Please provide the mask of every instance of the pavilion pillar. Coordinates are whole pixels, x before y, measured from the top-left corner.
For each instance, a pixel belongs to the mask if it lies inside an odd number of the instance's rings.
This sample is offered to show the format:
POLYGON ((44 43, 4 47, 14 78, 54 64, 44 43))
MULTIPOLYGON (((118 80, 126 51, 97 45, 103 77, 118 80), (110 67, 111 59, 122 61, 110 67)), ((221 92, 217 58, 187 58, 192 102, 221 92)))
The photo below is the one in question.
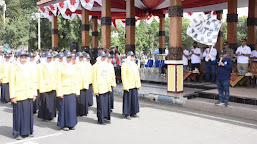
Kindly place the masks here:
POLYGON ((82 8, 82 23, 81 27, 82 35, 82 47, 81 51, 88 50, 89 50, 89 11, 84 8, 82 8))
POLYGON ((182 23, 183 11, 182 0, 170 0, 169 13, 170 20, 170 24, 169 29, 170 29, 169 46, 169 53, 165 62, 167 65, 167 92, 178 93, 183 92, 183 67, 182 52, 183 54, 182 45, 182 23))
POLYGON ((247 24, 248 28, 248 38, 247 42, 248 46, 250 46, 253 51, 254 49, 254 44, 256 44, 257 39, 256 35, 257 31, 256 32, 257 28, 256 30, 257 22, 257 0, 249 0, 249 4, 248 9, 249 7, 248 14, 247 24))
POLYGON ((52 50, 56 51, 57 49, 58 51, 58 26, 57 21, 58 17, 57 16, 53 16, 52 19, 52 32, 51 30, 52 38, 52 50))
POLYGON ((229 44, 230 48, 232 48, 235 52, 237 48, 237 24, 238 20, 237 7, 237 0, 228 0, 228 6, 227 23, 227 40, 229 44))
POLYGON ((98 23, 97 22, 98 16, 92 16, 92 47, 93 49, 97 49, 98 47, 98 23))
POLYGON ((135 53, 135 1, 133 0, 126 0, 126 29, 125 27, 126 31, 126 44, 125 53, 129 51, 131 51, 135 53))
MULTIPOLYGON (((216 45, 216 50, 217 48, 218 54, 223 48, 223 29, 222 24, 221 26, 218 37, 216 45)), ((221 11, 216 11, 217 17, 218 20, 222 20, 222 18, 223 10, 219 10, 221 11)))
POLYGON ((159 54, 165 54, 165 15, 164 14, 161 16, 159 16, 160 20, 159 27, 159 54))
POLYGON ((102 43, 102 48, 107 49, 105 48, 109 49, 111 46, 111 25, 112 21, 111 14, 111 1, 109 0, 102 0, 102 4, 101 19, 101 27, 102 43))

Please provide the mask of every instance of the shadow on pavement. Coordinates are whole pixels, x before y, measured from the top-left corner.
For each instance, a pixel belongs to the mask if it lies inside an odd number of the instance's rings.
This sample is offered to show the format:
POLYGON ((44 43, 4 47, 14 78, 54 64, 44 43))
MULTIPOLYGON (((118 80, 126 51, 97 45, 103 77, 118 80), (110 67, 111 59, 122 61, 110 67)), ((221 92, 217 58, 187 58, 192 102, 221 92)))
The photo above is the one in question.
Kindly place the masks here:
MULTIPOLYGON (((0 126, 0 135, 10 138, 13 138, 12 132, 13 128, 8 126, 0 126)), ((1 142, 0 141, 0 143, 1 143, 1 142)))
POLYGON ((34 126, 37 126, 43 128, 47 128, 45 127, 55 130, 60 130, 60 129, 57 125, 56 119, 59 117, 57 117, 51 121, 43 121, 43 120, 38 118, 37 115, 34 115, 34 126))

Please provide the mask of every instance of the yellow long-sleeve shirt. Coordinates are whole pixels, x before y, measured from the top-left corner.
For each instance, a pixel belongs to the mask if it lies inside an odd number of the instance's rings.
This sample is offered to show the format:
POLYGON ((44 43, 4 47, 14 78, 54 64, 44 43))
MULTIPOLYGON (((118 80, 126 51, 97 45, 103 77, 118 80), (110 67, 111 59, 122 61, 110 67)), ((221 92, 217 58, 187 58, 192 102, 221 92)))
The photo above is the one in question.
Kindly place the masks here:
POLYGON ((1 64, 0 67, 0 80, 2 80, 2 83, 9 83, 9 77, 10 71, 12 64, 13 63, 9 63, 5 62, 1 64))
POLYGON ((38 78, 39 76, 38 80, 39 84, 39 89, 40 93, 51 92, 51 91, 56 89, 56 80, 57 70, 55 66, 54 65, 50 67, 51 66, 45 66, 48 64, 40 64, 38 69, 39 71, 38 78))
POLYGON ((67 64, 63 63, 59 65, 57 69, 57 90, 56 88, 57 95, 58 97, 67 95, 72 94, 80 95, 80 92, 78 78, 78 73, 76 69, 75 65, 67 64))
POLYGON ((89 79, 87 79, 87 75, 89 75, 88 71, 86 70, 86 66, 84 62, 78 62, 75 64, 76 68, 76 69, 78 73, 78 81, 80 90, 84 89, 88 89, 89 87, 89 79))
POLYGON ((108 92, 111 92, 111 86, 108 79, 108 68, 106 63, 104 63, 102 64, 98 62, 94 64, 93 67, 92 74, 93 72, 93 79, 92 84, 93 86, 93 90, 95 94, 104 94, 108 92))
POLYGON ((108 67, 109 77, 108 75, 109 83, 110 83, 112 87, 116 87, 116 81, 114 67, 112 63, 108 63, 108 67))
MULTIPOLYGON (((33 99, 33 96, 37 96, 37 91, 35 81, 33 81, 33 75, 32 75, 30 70, 25 70, 27 71, 26 72, 16 65, 12 65, 10 72, 10 79, 9 84, 10 98, 16 98, 17 101, 20 101, 28 99, 33 99)), ((29 69, 29 67, 27 68, 29 69)))
POLYGON ((137 63, 130 63, 126 61, 126 62, 123 63, 121 69, 121 74, 123 86, 123 89, 126 90, 135 88, 139 88, 141 87, 141 83, 138 67, 136 64, 137 63))

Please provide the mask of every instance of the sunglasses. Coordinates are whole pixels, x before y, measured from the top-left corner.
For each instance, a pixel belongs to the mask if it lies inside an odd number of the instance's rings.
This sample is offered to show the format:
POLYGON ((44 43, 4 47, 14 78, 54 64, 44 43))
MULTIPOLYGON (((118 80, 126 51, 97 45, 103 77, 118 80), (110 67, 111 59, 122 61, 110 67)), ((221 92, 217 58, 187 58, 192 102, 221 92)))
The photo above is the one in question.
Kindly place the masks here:
POLYGON ((240 42, 244 42, 246 41, 242 41, 240 42))

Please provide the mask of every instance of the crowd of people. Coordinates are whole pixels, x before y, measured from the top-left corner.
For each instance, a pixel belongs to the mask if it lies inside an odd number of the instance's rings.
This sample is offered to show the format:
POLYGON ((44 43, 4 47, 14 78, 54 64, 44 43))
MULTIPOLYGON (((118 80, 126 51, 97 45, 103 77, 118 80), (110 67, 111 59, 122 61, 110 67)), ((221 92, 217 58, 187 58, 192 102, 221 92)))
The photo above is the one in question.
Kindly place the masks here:
MULTIPOLYGON (((203 53, 196 42, 193 42, 193 47, 191 51, 187 50, 185 45, 183 45, 183 55, 184 69, 189 71, 193 71, 196 70, 200 71, 200 66, 203 59, 205 62, 204 72, 205 71, 206 82, 210 83, 214 83, 216 78, 215 79, 216 73, 216 66, 212 64, 215 60, 219 58, 219 56, 216 48, 211 46, 212 45, 207 45, 203 47, 203 53), (191 62, 191 67, 189 67, 189 59, 191 62)), ((227 58, 231 59, 232 61, 233 62, 237 64, 237 74, 242 75, 246 74, 251 63, 256 62, 257 62, 257 44, 255 44, 255 50, 251 51, 250 47, 246 45, 246 39, 241 39, 241 46, 237 48, 238 49, 234 52, 232 48, 231 49, 229 45, 226 41, 223 45, 225 47, 222 49, 226 50, 227 56, 227 58)))
POLYGON ((219 97, 219 101, 214 104, 218 105, 223 104, 228 107, 228 105, 230 94, 229 90, 230 84, 230 79, 233 67, 233 62, 237 64, 237 73, 240 75, 244 75, 249 72, 248 69, 250 65, 257 62, 257 44, 254 45, 255 50, 251 51, 250 47, 246 45, 246 39, 241 39, 241 46, 237 48, 235 52, 230 48, 228 43, 226 42, 222 45, 224 45, 223 51, 222 49, 218 55, 216 48, 206 45, 204 48, 203 54, 196 41, 193 44, 193 48, 190 53, 183 44, 183 53, 184 69, 190 71, 199 72, 200 68, 200 65, 203 59, 205 61, 204 70, 205 72, 206 82, 211 83, 216 83, 218 91, 219 97), (191 60, 191 68, 188 68, 189 60, 191 60))
POLYGON ((18 52, 14 52, 8 53, 1 51, 0 62, 1 103, 6 103, 10 102, 13 106, 13 134, 16 139, 19 140, 27 136, 33 137, 33 114, 37 114, 38 117, 44 121, 51 121, 58 115, 57 126, 66 131, 74 130, 78 122, 77 117, 88 116, 88 108, 94 104, 92 95, 96 96, 97 112, 98 124, 105 125, 111 123, 111 114, 114 104, 113 88, 122 81, 124 91, 122 116, 129 120, 133 117, 138 117, 139 109, 138 94, 138 90, 141 86, 140 77, 138 67, 135 62, 135 55, 132 51, 128 52, 122 64, 118 51, 114 49, 110 51, 103 51, 101 48, 97 53, 98 55, 95 61, 93 58, 93 54, 84 52, 69 52, 71 51, 58 52, 50 50, 42 51, 29 52, 22 50, 18 52), (117 77, 118 81, 115 79, 117 73, 121 73, 117 77))

